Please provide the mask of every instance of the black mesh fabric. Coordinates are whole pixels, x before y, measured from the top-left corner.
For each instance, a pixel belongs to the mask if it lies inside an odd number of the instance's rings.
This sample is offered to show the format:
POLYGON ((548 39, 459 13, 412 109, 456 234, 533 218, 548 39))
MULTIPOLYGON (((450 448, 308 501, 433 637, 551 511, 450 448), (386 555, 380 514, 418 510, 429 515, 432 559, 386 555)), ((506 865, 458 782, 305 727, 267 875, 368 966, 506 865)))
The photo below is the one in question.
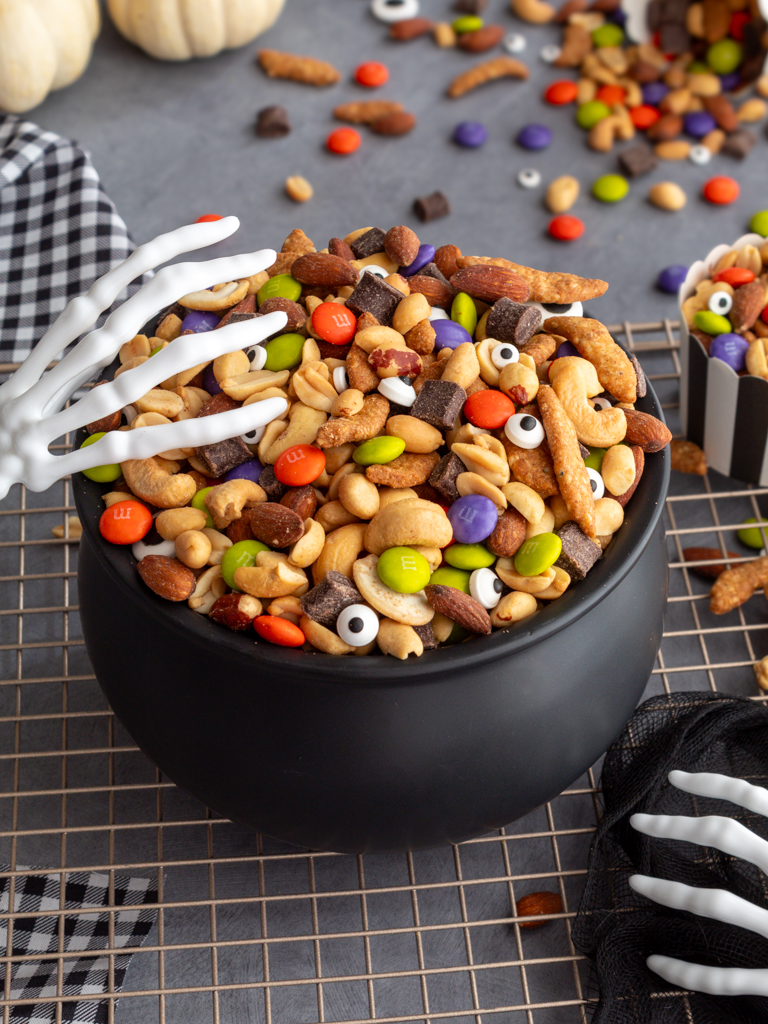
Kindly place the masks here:
POLYGON ((768 878, 757 868, 737 858, 685 842, 651 838, 634 831, 628 820, 636 812, 699 816, 716 813, 734 818, 768 841, 768 819, 723 801, 692 796, 671 786, 667 778, 669 771, 716 772, 768 787, 768 708, 748 700, 706 692, 688 692, 653 698, 641 705, 606 755, 601 778, 605 813, 599 824, 590 852, 587 885, 572 932, 576 948, 593 962, 600 998, 592 1024, 768 1024, 768 997, 715 997, 701 993, 685 993, 668 984, 648 969, 645 960, 652 952, 710 966, 768 968, 768 941, 752 932, 658 905, 634 892, 628 885, 629 875, 638 873, 704 888, 724 888, 768 910, 768 878))

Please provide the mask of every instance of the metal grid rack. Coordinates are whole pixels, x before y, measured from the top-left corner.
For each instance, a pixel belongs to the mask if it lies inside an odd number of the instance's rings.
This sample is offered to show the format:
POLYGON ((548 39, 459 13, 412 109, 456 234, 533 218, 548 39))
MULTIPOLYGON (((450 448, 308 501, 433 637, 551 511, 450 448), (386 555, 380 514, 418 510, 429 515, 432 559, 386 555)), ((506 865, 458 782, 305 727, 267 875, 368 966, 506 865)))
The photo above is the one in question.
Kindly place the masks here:
MULTIPOLYGON (((0 511, 0 876, 11 890, 33 871, 54 873, 63 884, 69 872, 88 870, 154 879, 158 889, 155 925, 133 957, 121 994, 114 986, 115 944, 109 946, 108 1020, 136 1024, 289 1024, 439 1021, 511 1024, 584 1024, 597 994, 586 965, 571 944, 570 927, 584 881, 589 843, 600 806, 595 768, 552 802, 500 831, 456 847, 404 855, 344 856, 308 853, 253 834, 213 814, 179 791, 144 758, 112 715, 88 664, 77 616, 76 542, 51 535, 73 511, 67 481, 40 495, 16 487, 0 511), (514 902, 526 893, 543 889, 559 891, 565 910, 541 929, 519 929, 514 902)), ((702 544, 754 556, 736 540, 735 531, 748 517, 758 517, 768 491, 745 487, 712 473, 705 478, 674 473, 666 510, 670 564, 670 596, 663 644, 645 696, 685 689, 707 689, 765 699, 755 684, 752 663, 768 652, 768 617, 761 597, 720 620, 710 616, 707 599, 709 585, 683 565, 682 548, 702 544)), ((668 322, 611 327, 642 360, 675 430, 679 368, 675 324, 668 322)), ((0 911, 0 976, 5 975, 2 1022, 11 1021, 10 966, 25 962, 15 950, 13 900, 0 911)), ((54 1005, 58 1021, 74 997, 63 990, 62 977, 70 953, 63 952, 63 901, 43 912, 57 920, 56 990, 39 1001, 54 1005)), ((117 908, 108 900, 103 909, 112 921, 117 908)))

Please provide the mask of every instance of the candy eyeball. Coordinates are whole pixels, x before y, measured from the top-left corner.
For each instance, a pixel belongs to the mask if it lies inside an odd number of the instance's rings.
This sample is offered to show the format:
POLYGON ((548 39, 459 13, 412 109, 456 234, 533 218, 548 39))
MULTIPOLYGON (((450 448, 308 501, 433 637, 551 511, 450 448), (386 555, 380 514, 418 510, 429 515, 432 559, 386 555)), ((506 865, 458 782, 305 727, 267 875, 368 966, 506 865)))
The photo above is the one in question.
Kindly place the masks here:
POLYGON ((144 538, 134 543, 131 548, 133 554, 137 561, 141 561, 146 555, 158 555, 168 557, 175 557, 175 541, 171 540, 164 540, 153 526, 144 538))
POLYGON ((517 176, 517 181, 520 186, 526 189, 533 189, 538 188, 541 184, 541 174, 537 169, 531 168, 527 168, 520 171, 517 176))
POLYGON ((572 303, 561 304, 553 303, 540 303, 531 301, 523 304, 539 309, 541 312, 544 320, 554 316, 562 316, 579 317, 583 316, 583 304, 579 301, 572 303))
POLYGON ((367 265, 360 269, 359 277, 360 281, 366 273, 367 273, 384 278, 390 276, 386 269, 378 265, 372 264, 374 265, 367 265))
POLYGON ((251 431, 242 434, 240 437, 247 445, 253 446, 258 444, 263 438, 266 428, 264 425, 251 431))
POLYGON ((469 582, 471 596, 487 609, 495 608, 501 599, 503 588, 502 580, 489 568, 481 568, 472 572, 469 582))
POLYGON ((510 33, 503 39, 503 45, 505 50, 510 53, 521 53, 526 49, 527 43, 526 37, 519 33, 510 33))
POLYGON ((337 619, 336 626, 337 635, 346 643, 354 647, 363 647, 375 640, 379 629, 379 620, 377 614, 368 606, 361 604, 353 604, 342 610, 337 619))
POLYGON ((733 299, 731 295, 724 291, 715 291, 710 296, 708 302, 708 309, 713 313, 725 316, 731 311, 733 303, 733 299))
POLYGON ((122 412, 125 417, 127 425, 130 426, 136 418, 138 414, 138 411, 135 406, 131 405, 126 405, 122 410, 122 412))
POLYGON ((596 410, 601 411, 612 408, 612 406, 609 400, 605 398, 601 397, 594 397, 592 401, 596 410))
POLYGON ((587 466, 587 472, 589 477, 593 495, 593 499, 597 500, 603 496, 605 491, 604 484, 601 474, 595 470, 587 466))
POLYGON ((449 315, 446 310, 445 310, 440 307, 434 306, 431 309, 428 319, 430 321, 450 319, 449 315))
POLYGON ((555 44, 547 44, 541 48, 539 55, 541 60, 545 63, 552 64, 561 56, 562 51, 561 47, 555 44))
POLYGON ((340 395, 349 388, 349 383, 345 365, 334 368, 332 377, 333 381, 333 386, 340 395))
POLYGON ((512 343, 500 343, 493 348, 491 352, 491 360, 494 366, 500 370, 508 365, 519 361, 519 351, 512 343))
POLYGON ((711 150, 702 144, 698 144, 691 147, 688 156, 689 160, 696 165, 707 165, 711 160, 713 155, 711 150))
POLYGON ((417 396, 412 384, 408 378, 404 377, 392 377, 382 379, 378 386, 378 391, 386 398, 390 401, 405 407, 411 407, 415 402, 417 396))
POLYGON ((508 419, 505 425, 505 433, 508 439, 519 447, 530 450, 538 448, 544 439, 544 429, 540 421, 533 416, 521 413, 516 413, 508 419))
POLYGON ((244 350, 249 360, 251 371, 257 371, 263 369, 267 359, 267 355, 265 347, 261 345, 256 345, 244 350))
POLYGON ((371 9, 374 16, 379 20, 390 23, 414 17, 419 13, 419 0, 372 0, 371 9))

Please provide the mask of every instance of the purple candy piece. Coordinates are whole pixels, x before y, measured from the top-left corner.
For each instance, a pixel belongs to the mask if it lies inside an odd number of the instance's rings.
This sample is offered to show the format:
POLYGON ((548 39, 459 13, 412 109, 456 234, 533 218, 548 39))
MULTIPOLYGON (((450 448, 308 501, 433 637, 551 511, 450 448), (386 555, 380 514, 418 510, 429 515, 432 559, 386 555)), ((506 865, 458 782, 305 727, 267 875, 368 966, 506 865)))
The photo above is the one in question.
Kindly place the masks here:
POLYGON ((481 542, 491 535, 498 523, 498 512, 493 502, 485 496, 473 494, 458 498, 449 508, 447 514, 453 530, 454 538, 457 542, 471 544, 481 542))
POLYGON ((553 136, 551 129, 547 126, 540 124, 529 124, 520 129, 516 138, 517 144, 523 148, 529 150, 541 150, 546 148, 551 144, 553 136))
POLYGON ((401 267, 399 273, 403 276, 412 276, 416 274, 428 264, 432 262, 436 251, 434 246, 427 244, 422 244, 419 248, 418 254, 411 264, 406 267, 401 267))
POLYGON ((453 139, 456 143, 466 148, 476 148, 483 145, 487 141, 488 135, 488 131, 485 125, 479 122, 467 121, 458 124, 454 130, 453 139))
POLYGON ((459 324, 451 320, 439 319, 430 322, 436 336, 435 341, 435 349, 439 350, 446 347, 455 349, 461 344, 467 342, 472 342, 472 338, 465 328, 459 324))
POLYGON ((212 364, 204 370, 203 385, 204 389, 211 395, 222 393, 222 390, 217 381, 214 374, 212 364))
POLYGON ((566 357, 578 357, 579 353, 575 346, 570 341, 564 341, 558 348, 553 356, 553 360, 556 359, 566 357))
POLYGON ((715 337, 711 343, 709 353, 710 357, 719 359, 724 362, 737 373, 745 369, 745 358, 746 352, 749 347, 749 342, 743 337, 734 333, 726 333, 715 337))
POLYGON ((222 480, 227 481, 237 479, 244 479, 258 482, 263 469, 262 465, 258 459, 254 458, 236 467, 225 474, 222 480))
POLYGON ((686 133, 695 138, 702 138, 716 128, 716 122, 713 116, 707 111, 694 111, 685 115, 684 120, 684 129, 686 133))
POLYGON ((608 13, 607 20, 622 27, 626 24, 627 18, 626 12, 620 8, 617 9, 608 13))
POLYGON ((659 81, 647 83, 642 86, 642 95, 644 103, 653 106, 658 105, 665 97, 669 91, 669 87, 664 83, 659 81))
POLYGON ((203 333, 214 329, 220 323, 220 317, 212 312, 206 312, 193 310, 189 312, 182 322, 182 331, 191 331, 194 333, 203 333))
POLYGON ((738 88, 741 83, 741 75, 737 72, 732 72, 720 76, 721 87, 723 91, 733 91, 738 88))
POLYGON ((661 270, 657 279, 657 287, 663 291, 672 294, 676 294, 684 281, 688 272, 688 267, 681 265, 671 265, 661 270))

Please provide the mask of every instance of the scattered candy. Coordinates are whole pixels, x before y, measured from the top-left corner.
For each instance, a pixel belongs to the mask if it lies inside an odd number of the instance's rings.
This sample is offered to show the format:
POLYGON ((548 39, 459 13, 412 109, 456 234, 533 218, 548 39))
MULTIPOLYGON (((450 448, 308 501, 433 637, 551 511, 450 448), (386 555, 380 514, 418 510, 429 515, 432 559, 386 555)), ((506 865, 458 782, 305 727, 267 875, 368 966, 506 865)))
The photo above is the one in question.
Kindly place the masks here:
POLYGON ((383 378, 376 389, 386 398, 390 401, 409 409, 416 401, 416 393, 409 378, 397 377, 383 378))
POLYGON ((290 487, 300 487, 313 483, 321 474, 325 468, 326 458, 323 451, 309 444, 300 444, 289 447, 279 456, 274 464, 274 474, 279 482, 290 487))
POLYGON ((343 641, 353 647, 363 647, 375 640, 379 629, 379 619, 375 611, 366 605, 354 604, 348 606, 341 611, 336 621, 336 632, 343 641))
POLYGON ((562 214, 555 217, 551 220, 548 227, 548 231, 551 237, 557 240, 566 241, 576 240, 583 235, 585 228, 584 223, 578 218, 574 216, 566 214, 562 214))
POLYGON ((670 265, 660 271, 656 282, 659 289, 670 294, 677 294, 678 291, 688 273, 688 267, 683 265, 670 265))
POLYGON ((372 0, 371 7, 372 15, 383 22, 391 23, 415 17, 419 11, 419 0, 372 0))
POLYGON ((339 395, 349 388, 349 383, 346 366, 338 366, 333 370, 332 379, 334 387, 339 395))
POLYGON ((238 568, 250 567, 256 565, 256 554, 270 549, 262 542, 255 540, 245 540, 235 543, 225 551, 221 564, 223 578, 230 588, 236 589, 234 574, 238 568))
POLYGON ((725 269, 717 273, 712 275, 712 282, 724 282, 735 288, 737 288, 744 284, 751 283, 755 278, 754 272, 748 269, 734 266, 725 269))
POLYGON ((345 345, 353 340, 357 326, 357 319, 351 310, 337 303, 329 302, 324 302, 317 306, 312 315, 311 322, 314 330, 321 339, 335 345, 345 345))
POLYGON ((255 130, 256 135, 261 138, 270 139, 283 138, 291 132, 291 126, 288 111, 283 106, 273 105, 262 109, 258 112, 255 130))
POLYGON ((527 189, 533 189, 538 188, 541 184, 541 175, 539 171, 535 169, 528 168, 518 172, 517 181, 520 186, 527 189))
POLYGON ((262 615, 254 618, 253 623, 254 629, 262 639, 279 646, 290 647, 301 647, 305 642, 305 635, 298 626, 286 619, 279 616, 269 615, 262 615))
POLYGON ((632 122, 635 127, 641 130, 645 130, 649 128, 659 120, 661 116, 659 111, 655 107, 642 104, 629 110, 629 115, 632 122))
POLYGON ((751 231, 768 238, 768 210, 764 210, 756 213, 751 218, 749 226, 751 231))
POLYGON ((413 203, 413 210, 416 216, 423 222, 427 222, 444 217, 450 214, 451 210, 449 202, 446 196, 441 191, 437 191, 429 195, 416 198, 413 203))
MULTIPOLYGON (((87 478, 95 482, 102 483, 108 483, 116 480, 123 474, 119 464, 106 464, 81 471, 87 478)), ((81 443, 80 448, 84 448, 95 443, 99 440, 104 437, 106 432, 100 431, 92 434, 81 443)))
POLYGON ((594 183, 592 189, 592 193, 594 197, 602 202, 616 202, 621 200, 629 193, 629 185, 627 181, 622 175, 610 174, 598 178, 594 183))
POLYGON ((341 127, 332 131, 328 136, 326 142, 328 150, 336 154, 343 155, 347 155, 356 151, 361 145, 361 136, 355 129, 347 127, 341 127))
POLYGON ((602 102, 611 107, 617 104, 623 104, 626 98, 626 92, 624 88, 618 85, 606 84, 599 88, 595 97, 597 101, 602 102))
POLYGON ((302 351, 306 340, 303 335, 296 333, 289 333, 275 338, 266 343, 265 348, 266 354, 265 369, 274 372, 291 369, 301 363, 302 351))
POLYGON ((470 575, 470 594, 484 607, 489 610, 497 606, 501 598, 503 590, 503 583, 490 568, 478 568, 470 575))
POLYGON ((567 79, 556 81, 550 84, 544 92, 544 98, 547 103, 554 105, 565 105, 574 102, 578 95, 578 89, 577 84, 572 80, 567 79))
MULTIPOLYGON (((204 372, 203 377, 203 387, 210 395, 219 394, 222 390, 217 381, 211 364, 209 365, 204 372)), ((266 360, 266 351, 263 356, 266 360)))
POLYGON ((654 81, 642 85, 641 89, 642 93, 643 103, 653 107, 658 106, 669 92, 669 87, 663 81, 654 81))
POLYGON ((263 470, 261 462, 256 457, 227 472, 223 478, 225 482, 236 479, 246 479, 257 483, 263 470))
POLYGON ((541 150, 546 148, 552 143, 552 131, 547 126, 540 124, 530 124, 523 127, 517 134, 516 141, 522 148, 533 151, 541 150))
POLYGON ((450 319, 465 329, 471 337, 474 335, 478 320, 477 309, 474 301, 468 293, 459 291, 452 302, 450 319))
MULTIPOLYGON (((764 546, 763 534, 761 528, 755 527, 750 528, 743 528, 737 531, 737 537, 745 546, 758 550, 764 546)), ((757 518, 751 517, 744 520, 745 523, 757 523, 757 518)), ((768 523, 768 519, 762 518, 761 523, 768 523)), ((766 529, 763 526, 762 530, 766 529)))
POLYGON ((218 324, 220 319, 215 313, 195 310, 189 312, 183 319, 181 325, 181 332, 191 331, 194 333, 204 333, 214 329, 218 324))
POLYGON ((457 543, 468 544, 474 544, 485 540, 495 530, 498 520, 498 513, 495 505, 490 499, 482 495, 472 494, 458 498, 449 508, 447 515, 452 527, 454 538, 457 543))
POLYGON ((426 558, 419 552, 412 548, 400 546, 387 549, 380 555, 377 565, 377 571, 380 579, 387 586, 398 593, 415 593, 421 590, 430 582, 431 570, 426 558))
POLYGON ((477 148, 483 145, 487 141, 488 135, 488 130, 481 122, 466 121, 458 124, 454 130, 453 135, 453 139, 457 144, 467 148, 477 148))
POLYGON ((745 369, 746 361, 746 352, 749 347, 749 343, 743 336, 732 333, 717 335, 712 341, 709 352, 710 358, 717 358, 724 362, 739 374, 745 369))
POLYGON ((615 24, 607 23, 591 31, 591 36, 593 44, 596 48, 608 47, 616 47, 620 46, 624 38, 624 33, 621 27, 615 24))
POLYGON ((714 204, 721 205, 726 205, 735 201, 739 197, 740 189, 738 182, 733 178, 726 176, 716 176, 708 180, 703 186, 702 193, 705 199, 714 204))
POLYGON ((361 64, 357 67, 354 73, 354 77, 358 84, 370 88, 377 88, 383 86, 389 80, 389 69, 383 64, 376 61, 369 61, 361 64))
POLYGON ((475 32, 483 27, 483 19, 475 15, 465 15, 455 20, 452 24, 452 28, 457 35, 461 35, 470 32, 475 32))
POLYGON ((400 274, 406 277, 416 275, 422 269, 434 260, 436 250, 434 246, 427 244, 420 244, 417 255, 410 265, 400 268, 400 274))
POLYGON ((503 39, 503 47, 510 53, 520 53, 524 51, 527 45, 527 42, 524 36, 518 33, 510 33, 503 39))
POLYGON ((689 160, 696 165, 701 166, 708 164, 711 160, 713 155, 710 149, 704 145, 699 144, 691 147, 688 156, 689 160))
POLYGON ((500 429, 515 412, 515 403, 502 392, 494 389, 487 389, 475 393, 467 398, 463 411, 465 416, 473 425, 486 429, 500 429))
MULTIPOLYGON (((564 341, 557 349, 553 358, 554 359, 569 357, 579 357, 578 349, 569 341, 564 341)), ((577 314, 573 313, 564 315, 581 315, 581 313, 577 314)))
POLYGON ((521 576, 536 576, 544 572, 556 562, 562 550, 562 544, 559 537, 553 533, 541 533, 527 540, 520 547, 514 558, 515 569, 521 576))
POLYGON ((705 110, 700 111, 694 111, 686 114, 684 118, 684 128, 685 132, 695 138, 702 138, 715 129, 717 125, 714 117, 705 110))
POLYGON ((400 456, 405 451, 405 441, 398 437, 383 436, 372 438, 364 442, 357 447, 352 456, 355 463, 363 466, 387 464, 400 456))
POLYGON ((589 130, 606 117, 610 116, 611 112, 610 108, 603 102, 596 100, 591 100, 579 106, 576 113, 576 121, 579 126, 585 130, 589 130))
POLYGON ((511 363, 519 362, 519 352, 515 345, 508 343, 502 343, 494 348, 491 352, 491 360, 494 366, 500 370, 511 363))
POLYGON ((101 534, 108 542, 119 545, 126 545, 133 544, 143 539, 152 528, 153 520, 151 511, 143 503, 130 499, 126 499, 115 503, 104 511, 99 520, 99 530, 101 534))
POLYGON ((539 54, 540 58, 544 63, 551 64, 555 62, 561 55, 562 51, 561 47, 555 44, 547 44, 541 48, 539 54))
POLYGON ((257 371, 264 368, 266 361, 266 350, 263 345, 259 344, 250 347, 245 352, 249 360, 251 371, 257 371))

